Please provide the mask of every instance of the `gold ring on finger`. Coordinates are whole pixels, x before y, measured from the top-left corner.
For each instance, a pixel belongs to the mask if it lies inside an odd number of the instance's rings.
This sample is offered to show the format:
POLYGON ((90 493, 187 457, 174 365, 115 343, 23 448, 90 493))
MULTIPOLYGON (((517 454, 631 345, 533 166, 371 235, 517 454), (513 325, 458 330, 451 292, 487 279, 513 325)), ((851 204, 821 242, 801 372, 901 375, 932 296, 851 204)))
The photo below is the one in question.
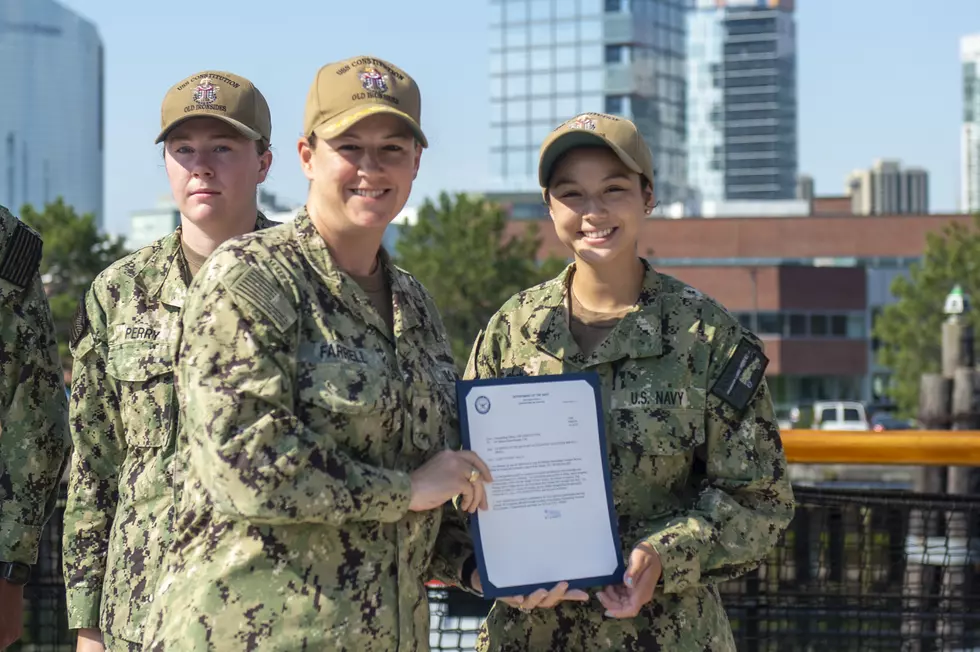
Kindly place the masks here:
POLYGON ((470 473, 467 480, 471 483, 475 483, 480 476, 480 472, 476 467, 471 467, 470 473))

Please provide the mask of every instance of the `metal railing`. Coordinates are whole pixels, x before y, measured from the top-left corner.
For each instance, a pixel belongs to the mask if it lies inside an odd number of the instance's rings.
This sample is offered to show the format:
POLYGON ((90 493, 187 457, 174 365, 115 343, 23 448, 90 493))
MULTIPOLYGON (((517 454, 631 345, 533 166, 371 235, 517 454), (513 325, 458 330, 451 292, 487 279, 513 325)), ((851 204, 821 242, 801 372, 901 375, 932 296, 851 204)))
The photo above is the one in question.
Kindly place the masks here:
POLYGON ((934 466, 965 466, 980 467, 980 431, 916 430, 888 431, 884 432, 862 431, 787 430, 780 433, 787 461, 792 464, 858 464, 934 466))
MULTIPOLYGON (((797 514, 789 529, 760 568, 720 587, 740 652, 877 651, 962 651, 980 647, 980 499, 898 492, 843 491, 797 487, 797 514), (947 523, 973 524, 971 531, 947 531, 928 539, 909 535, 920 517, 947 523)), ((488 605, 456 589, 432 589, 432 650, 470 650, 488 605)))
MULTIPOLYGON (((955 652, 980 649, 980 496, 959 496, 901 491, 844 490, 796 486, 797 510, 794 521, 760 568, 720 587, 740 652, 882 651, 955 652)), ((857 433, 790 431, 782 433, 787 457, 792 463, 980 465, 980 432, 935 432, 857 433)), ((74 650, 74 633, 67 630, 64 591, 60 568, 62 506, 46 527, 35 578, 25 591, 25 633, 12 650, 74 650)), ((430 588, 432 626, 430 640, 433 650, 472 650, 481 621, 490 603, 448 587, 430 588)))

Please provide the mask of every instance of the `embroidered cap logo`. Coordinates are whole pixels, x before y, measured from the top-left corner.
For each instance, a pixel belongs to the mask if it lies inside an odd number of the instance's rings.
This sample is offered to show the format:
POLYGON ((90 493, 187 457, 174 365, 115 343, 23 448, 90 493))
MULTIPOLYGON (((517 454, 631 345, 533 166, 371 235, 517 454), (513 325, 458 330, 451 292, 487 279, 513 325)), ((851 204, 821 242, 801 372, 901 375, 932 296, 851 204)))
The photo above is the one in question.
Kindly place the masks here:
POLYGON ((569 129, 585 129, 594 131, 596 128, 596 122, 587 116, 583 115, 572 121, 568 126, 569 129))
POLYGON ((209 105, 214 103, 217 99, 217 95, 218 87, 214 86, 209 77, 205 77, 200 80, 198 85, 193 92, 193 101, 198 104, 209 105))
POLYGON ((388 91, 388 87, 386 81, 387 76, 382 74, 375 67, 368 67, 359 74, 359 77, 365 90, 383 93, 388 91))

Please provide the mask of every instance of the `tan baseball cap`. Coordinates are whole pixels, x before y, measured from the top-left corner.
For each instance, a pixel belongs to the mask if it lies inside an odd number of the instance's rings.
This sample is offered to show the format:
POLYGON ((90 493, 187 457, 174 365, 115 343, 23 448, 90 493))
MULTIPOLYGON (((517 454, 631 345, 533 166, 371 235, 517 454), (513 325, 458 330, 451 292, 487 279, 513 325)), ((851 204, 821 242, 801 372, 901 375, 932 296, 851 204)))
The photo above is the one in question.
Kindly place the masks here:
POLYGON ((326 64, 318 70, 308 95, 304 117, 304 136, 315 134, 320 138, 329 139, 339 135, 364 118, 381 113, 398 116, 405 121, 423 147, 427 147, 427 140, 421 129, 421 97, 419 87, 409 75, 389 62, 368 56, 359 56, 347 60, 326 64))
POLYGON ((653 164, 651 151, 634 123, 628 119, 601 113, 585 113, 567 121, 552 131, 542 144, 540 151, 538 175, 540 187, 546 189, 553 167, 561 155, 575 147, 602 145, 608 146, 629 169, 646 177, 648 181, 653 182, 653 164))
POLYGON ((155 142, 163 142, 171 130, 188 119, 199 117, 212 117, 228 123, 249 140, 263 140, 267 143, 271 141, 271 117, 268 103, 260 91, 247 79, 231 73, 219 71, 205 71, 191 75, 170 88, 164 98, 161 110, 161 130, 155 142))

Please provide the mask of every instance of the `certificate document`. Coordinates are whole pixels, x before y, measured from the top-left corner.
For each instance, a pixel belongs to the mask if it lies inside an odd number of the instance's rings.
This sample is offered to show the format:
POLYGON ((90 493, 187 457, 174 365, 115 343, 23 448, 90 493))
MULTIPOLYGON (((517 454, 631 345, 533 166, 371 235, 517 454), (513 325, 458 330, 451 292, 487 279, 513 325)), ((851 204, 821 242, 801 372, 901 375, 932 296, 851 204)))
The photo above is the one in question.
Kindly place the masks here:
POLYGON ((486 598, 522 595, 566 581, 572 589, 621 582, 624 568, 611 490, 598 376, 592 372, 563 375, 458 381, 457 390, 463 446, 477 453, 488 465, 495 481, 486 485, 489 509, 475 513, 470 520, 479 572, 486 598))

